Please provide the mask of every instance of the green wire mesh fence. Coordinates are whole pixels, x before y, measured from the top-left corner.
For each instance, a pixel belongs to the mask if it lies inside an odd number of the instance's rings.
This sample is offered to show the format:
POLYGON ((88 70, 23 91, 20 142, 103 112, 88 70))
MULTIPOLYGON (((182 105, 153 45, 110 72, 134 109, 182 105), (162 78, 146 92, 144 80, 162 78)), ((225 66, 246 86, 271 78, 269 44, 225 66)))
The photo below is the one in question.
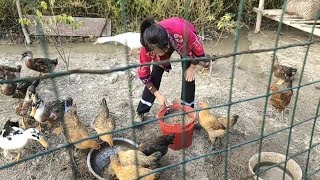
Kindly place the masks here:
MULTIPOLYGON (((316 123, 319 116, 320 106, 320 98, 314 116, 296 123, 294 121, 300 89, 313 84, 320 83, 320 79, 315 81, 302 84, 302 80, 310 46, 320 41, 313 39, 313 32, 316 26, 316 22, 319 18, 320 12, 318 12, 317 18, 314 23, 312 31, 307 42, 285 45, 287 46, 279 46, 280 34, 282 27, 282 19, 283 21, 287 1, 284 0, 283 4, 281 17, 278 26, 274 48, 270 48, 242 51, 238 51, 240 31, 241 20, 244 7, 244 0, 239 0, 239 9, 237 18, 237 26, 234 43, 234 49, 233 53, 211 57, 195 58, 186 58, 170 60, 170 63, 188 62, 194 60, 205 61, 207 62, 229 57, 232 57, 232 63, 229 94, 228 102, 221 105, 209 106, 208 108, 196 109, 190 112, 198 112, 202 110, 214 109, 222 107, 227 107, 227 114, 228 120, 226 132, 226 141, 229 142, 229 132, 230 114, 232 106, 240 103, 257 99, 265 99, 263 114, 262 119, 260 137, 234 145, 225 144, 223 150, 212 151, 204 154, 200 154, 191 158, 186 158, 186 154, 185 149, 182 149, 182 157, 181 161, 162 167, 156 169, 150 173, 146 174, 140 176, 138 171, 138 179, 145 177, 151 174, 161 172, 177 166, 182 165, 183 179, 186 179, 186 167, 188 163, 206 157, 224 155, 224 175, 223 179, 229 179, 229 155, 231 150, 236 150, 241 147, 249 144, 258 143, 259 147, 258 154, 259 152, 258 165, 261 160, 261 154, 263 147, 263 140, 276 134, 282 132, 289 131, 288 136, 288 141, 286 145, 285 161, 273 165, 263 170, 259 170, 256 174, 258 176, 270 169, 284 163, 284 169, 287 169, 287 161, 307 152, 307 157, 305 160, 305 165, 303 173, 303 179, 307 179, 319 172, 320 168, 309 171, 310 155, 312 150, 318 146, 320 142, 314 143, 314 138, 316 130, 316 123), (272 80, 272 68, 270 69, 268 83, 266 93, 259 96, 237 100, 233 100, 233 92, 235 75, 236 61, 237 56, 245 54, 253 54, 265 52, 273 52, 273 59, 270 67, 273 67, 275 63, 275 55, 278 50, 292 48, 294 47, 306 47, 306 53, 304 58, 298 85, 280 90, 276 92, 270 92, 270 87, 272 80), (265 133, 267 108, 270 96, 277 93, 286 91, 291 89, 296 91, 293 102, 293 110, 289 127, 283 128, 271 133, 265 133), (297 153, 289 155, 289 151, 291 143, 293 128, 308 122, 312 122, 312 130, 310 134, 311 138, 307 149, 302 150, 297 153)), ((0 166, 0 170, 5 169, 35 158, 49 154, 64 148, 69 148, 73 145, 89 139, 93 139, 103 135, 115 133, 132 129, 133 141, 137 142, 137 128, 159 120, 159 118, 151 118, 140 123, 133 123, 134 113, 135 115, 132 98, 132 84, 128 79, 128 91, 130 102, 129 102, 131 118, 131 125, 123 128, 118 128, 111 132, 97 135, 93 135, 88 138, 72 143, 68 142, 58 147, 53 148, 46 151, 28 156, 16 162, 5 164, 0 166)), ((55 72, 37 77, 24 77, 12 80, 1 80, 0 84, 21 82, 29 80, 46 79, 52 79, 56 98, 58 98, 58 92, 57 85, 53 79, 58 77, 67 76, 73 74, 109 74, 115 72, 130 70, 142 66, 139 64, 131 64, 127 55, 126 60, 127 66, 123 67, 103 70, 96 70, 74 69, 66 71, 55 72)), ((124 25, 123 30, 125 33, 127 29, 126 24, 125 0, 120 0, 121 10, 121 18, 124 25)), ((40 36, 40 42, 44 56, 48 58, 48 46, 44 38, 40 36)), ((188 20, 188 9, 190 1, 185 0, 185 11, 184 18, 188 20)), ((78 170, 71 161, 74 178, 77 179, 78 170)), ((169 61, 153 62, 143 65, 156 65, 168 63, 169 61)), ((167 115, 166 118, 182 115, 187 113, 177 113, 173 115, 167 115)), ((42 28, 38 22, 37 29, 40 32, 42 28)), ((185 92, 185 83, 183 80, 183 92, 185 92)), ((184 127, 185 119, 182 117, 182 123, 184 127)), ((285 171, 283 171, 283 179, 285 179, 285 171)), ((136 162, 138 165, 138 159, 136 153, 136 162)), ((68 153, 72 156, 71 149, 68 153)), ((244 178, 254 177, 252 175, 244 178)), ((184 72, 181 77, 184 78, 184 72)))

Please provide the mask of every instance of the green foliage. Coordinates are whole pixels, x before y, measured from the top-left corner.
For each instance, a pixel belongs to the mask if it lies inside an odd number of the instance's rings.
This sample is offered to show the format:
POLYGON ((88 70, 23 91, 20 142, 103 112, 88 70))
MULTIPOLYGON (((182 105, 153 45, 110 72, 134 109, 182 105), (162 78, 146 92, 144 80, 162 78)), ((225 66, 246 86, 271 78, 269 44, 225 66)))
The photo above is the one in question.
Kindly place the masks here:
POLYGON ((220 31, 221 30, 234 34, 235 34, 236 24, 234 20, 233 19, 235 15, 231 13, 226 13, 225 15, 221 17, 219 22, 217 23, 217 27, 220 31))
MULTIPOLYGON (((53 10, 55 1, 54 0, 50 0, 50 5, 48 8, 48 3, 44 1, 40 1, 39 6, 38 3, 35 9, 36 15, 36 19, 32 21, 36 26, 38 21, 44 26, 46 31, 51 32, 53 31, 54 32, 58 33, 57 29, 54 29, 58 26, 55 26, 59 23, 65 24, 73 28, 73 29, 77 29, 81 27, 82 23, 80 22, 75 21, 75 19, 71 16, 64 13, 57 15, 55 15, 53 10), (50 6, 50 10, 51 14, 45 18, 44 17, 42 11, 45 12, 46 12, 47 9, 48 11, 50 6)), ((31 23, 31 20, 26 18, 22 18, 24 19, 19 19, 19 23, 23 23, 23 24, 27 25, 31 23)))
MULTIPOLYGON (((62 21, 77 28, 82 27, 78 23, 76 26, 73 17, 109 17, 112 21, 113 34, 121 33, 125 29, 122 27, 126 26, 128 31, 138 31, 141 21, 148 15, 154 15, 159 20, 169 17, 176 16, 184 17, 186 13, 188 14, 187 19, 196 25, 198 29, 202 28, 208 31, 219 30, 228 31, 232 32, 233 27, 235 26, 234 22, 237 17, 235 16, 229 21, 226 19, 220 19, 227 13, 237 14, 238 11, 239 1, 235 0, 177 0, 125 0, 125 8, 123 11, 126 15, 127 22, 122 22, 121 15, 120 4, 121 0, 34 0, 20 0, 22 6, 23 14, 34 14, 36 9, 36 13, 39 17, 44 16, 61 15, 63 19, 62 21), (185 2, 190 2, 189 6, 186 6, 185 2)), ((14 29, 18 32, 20 31, 19 22, 25 23, 31 23, 24 20, 19 20, 15 5, 15 1, 9 0, 0 0, 0 30, 14 29)), ((254 23, 256 15, 251 9, 258 6, 258 0, 245 0, 243 19, 245 23, 250 24, 254 23)), ((265 1, 265 8, 281 8, 282 0, 274 0, 272 1, 265 1)), ((43 23, 55 23, 54 19, 50 20, 47 20, 43 23)))

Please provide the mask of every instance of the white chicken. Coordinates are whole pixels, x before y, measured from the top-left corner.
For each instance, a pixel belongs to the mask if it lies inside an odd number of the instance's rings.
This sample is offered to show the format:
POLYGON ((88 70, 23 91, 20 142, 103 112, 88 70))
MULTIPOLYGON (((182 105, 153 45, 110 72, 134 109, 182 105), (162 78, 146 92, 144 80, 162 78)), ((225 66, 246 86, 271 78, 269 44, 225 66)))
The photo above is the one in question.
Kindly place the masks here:
POLYGON ((131 55, 133 51, 133 50, 137 50, 141 48, 142 46, 140 42, 140 33, 132 32, 127 32, 125 33, 120 34, 113 36, 105 37, 101 37, 96 40, 96 42, 94 42, 94 46, 96 44, 100 44, 108 42, 116 42, 120 43, 125 46, 129 47, 130 49, 129 55, 131 55))

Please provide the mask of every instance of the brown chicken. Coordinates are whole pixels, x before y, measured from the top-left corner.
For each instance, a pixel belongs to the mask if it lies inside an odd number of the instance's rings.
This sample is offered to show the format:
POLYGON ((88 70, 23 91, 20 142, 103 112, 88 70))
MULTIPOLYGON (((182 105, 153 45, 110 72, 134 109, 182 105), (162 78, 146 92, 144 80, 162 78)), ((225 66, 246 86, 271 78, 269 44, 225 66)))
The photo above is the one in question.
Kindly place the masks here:
MULTIPOLYGON (((92 123, 91 125, 94 130, 99 134, 101 134, 113 131, 114 130, 116 125, 114 120, 113 117, 110 116, 108 107, 107 106, 106 100, 107 99, 103 98, 99 108, 98 110, 98 114, 95 119, 92 123)), ((100 136, 100 139, 106 142, 111 146, 109 147, 113 147, 113 137, 112 133, 110 134, 108 134, 100 136)))
MULTIPOLYGON (((273 94, 270 99, 270 102, 273 107, 280 113, 282 113, 282 120, 284 120, 284 111, 288 106, 290 104, 291 98, 293 95, 293 90, 291 89, 290 90, 273 94)), ((273 92, 279 91, 278 87, 274 86, 276 85, 271 85, 270 87, 270 91, 273 92)), ((291 88, 292 87, 292 80, 288 82, 287 88, 291 88)))
MULTIPOLYGON (((210 75, 212 71, 212 66, 213 60, 209 61, 199 61, 199 65, 198 63, 199 66, 197 66, 198 72, 201 74, 203 74, 206 69, 210 69, 209 70, 210 75)), ((206 54, 207 59, 208 58, 214 57, 217 55, 212 55, 206 54)))
POLYGON ((138 163, 139 166, 147 168, 154 169, 156 168, 161 157, 161 152, 156 152, 152 154, 149 156, 147 156, 142 152, 138 150, 129 150, 125 151, 124 152, 123 150, 118 152, 118 157, 121 165, 125 166, 130 165, 136 165, 136 157, 135 151, 136 151, 137 155, 138 163))
MULTIPOLYGON (((75 104, 73 104, 73 100, 69 97, 65 103, 65 107, 64 122, 67 132, 66 133, 69 142, 75 142, 85 138, 89 138, 89 134, 88 131, 85 126, 81 121, 78 116, 77 112, 77 108, 75 104)), ((98 142, 94 140, 90 139, 91 140, 86 140, 79 143, 73 145, 78 149, 100 149, 100 146, 98 142)))
POLYGON ((159 136, 155 138, 144 142, 139 145, 138 150, 142 152, 146 155, 149 156, 154 153, 157 152, 161 152, 161 157, 165 155, 166 154, 168 150, 168 146, 171 144, 173 144, 173 141, 175 137, 175 134, 171 134, 169 135, 159 136))
MULTIPOLYGON (((199 113, 199 124, 207 131, 209 138, 209 139, 213 146, 217 144, 215 143, 217 140, 218 139, 220 143, 219 144, 221 143, 221 140, 224 136, 226 132, 228 120, 226 117, 219 117, 219 118, 210 113, 208 110, 201 110, 199 113)), ((239 117, 238 115, 232 115, 230 118, 229 124, 230 126, 229 128, 233 127, 237 121, 239 117)), ((199 106, 202 108, 208 108, 208 104, 207 104, 203 102, 199 102, 199 106)), ((216 147, 212 146, 210 150, 216 147)))
POLYGON ((279 78, 279 80, 276 84, 280 85, 284 83, 284 82, 288 82, 292 80, 293 76, 296 74, 297 70, 296 68, 289 67, 282 65, 279 64, 279 61, 276 54, 275 57, 275 65, 273 67, 273 75, 277 78, 279 78))
MULTIPOLYGON (((153 170, 147 168, 139 167, 138 168, 139 175, 137 172, 137 167, 134 165, 130 165, 124 166, 119 163, 119 158, 118 160, 117 156, 111 156, 110 159, 111 160, 110 165, 115 174, 119 180, 135 180, 137 177, 137 175, 141 176, 152 172, 153 170)), ((159 178, 159 174, 155 173, 157 174, 154 173, 140 179, 145 180, 155 180, 159 178)))

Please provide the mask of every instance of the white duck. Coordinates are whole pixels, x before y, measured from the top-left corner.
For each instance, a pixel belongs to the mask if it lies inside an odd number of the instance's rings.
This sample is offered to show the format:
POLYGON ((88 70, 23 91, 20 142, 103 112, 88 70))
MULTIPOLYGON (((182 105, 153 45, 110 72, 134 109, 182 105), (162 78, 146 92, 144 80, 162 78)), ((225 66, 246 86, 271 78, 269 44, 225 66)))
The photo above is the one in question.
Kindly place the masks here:
POLYGON ((116 42, 120 43, 125 46, 129 47, 130 49, 129 55, 131 55, 134 49, 140 49, 142 46, 140 42, 140 33, 132 32, 127 32, 125 33, 124 33, 113 36, 106 37, 102 37, 98 38, 94 44, 100 44, 108 42, 116 42))
POLYGON ((18 153, 16 157, 15 156, 15 161, 16 161, 20 160, 21 156, 21 152, 27 144, 28 144, 29 140, 35 140, 39 142, 40 144, 46 148, 48 147, 48 144, 44 138, 37 129, 33 128, 31 128, 26 130, 20 129, 22 128, 17 127, 17 124, 13 124, 9 122, 8 124, 8 121, 1 132, 0 130, 0 146, 4 151, 4 156, 7 156, 9 151, 17 151, 18 153))

